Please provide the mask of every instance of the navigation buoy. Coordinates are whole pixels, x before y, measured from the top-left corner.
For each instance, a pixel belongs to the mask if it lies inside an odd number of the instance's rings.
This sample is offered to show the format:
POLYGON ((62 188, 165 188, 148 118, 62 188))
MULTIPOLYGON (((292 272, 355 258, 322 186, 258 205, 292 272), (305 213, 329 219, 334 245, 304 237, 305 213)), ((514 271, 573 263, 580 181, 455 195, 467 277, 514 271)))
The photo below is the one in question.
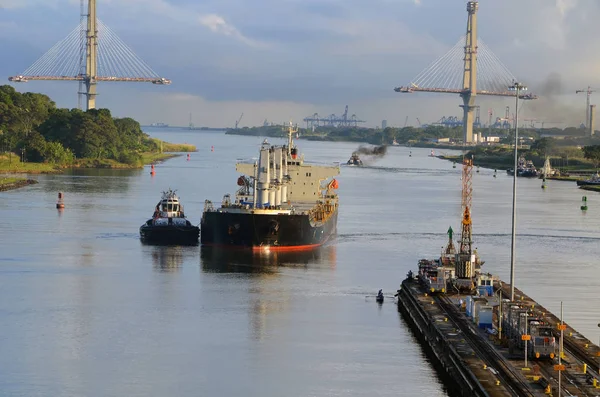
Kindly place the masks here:
POLYGON ((155 167, 153 163, 151 166, 151 170, 150 174, 153 176, 154 176, 156 172, 155 171, 155 167))
POLYGON ((63 194, 62 192, 58 192, 58 199, 56 204, 56 208, 59 209, 64 209, 65 205, 64 206, 63 194))
POLYGON ((546 184, 546 179, 544 176, 543 181, 543 182, 541 186, 542 189, 546 189, 547 185, 546 184))
POLYGON ((190 155, 188 152, 187 157, 187 161, 191 160, 190 159, 190 155))
POLYGON ((479 173, 480 172, 479 167, 478 165, 476 172, 479 173))
POLYGON ((211 152, 214 152, 214 146, 211 146, 211 152))
POLYGON ((582 198, 582 203, 581 207, 580 207, 582 211, 586 211, 588 209, 587 204, 587 198, 588 197, 584 196, 582 198))

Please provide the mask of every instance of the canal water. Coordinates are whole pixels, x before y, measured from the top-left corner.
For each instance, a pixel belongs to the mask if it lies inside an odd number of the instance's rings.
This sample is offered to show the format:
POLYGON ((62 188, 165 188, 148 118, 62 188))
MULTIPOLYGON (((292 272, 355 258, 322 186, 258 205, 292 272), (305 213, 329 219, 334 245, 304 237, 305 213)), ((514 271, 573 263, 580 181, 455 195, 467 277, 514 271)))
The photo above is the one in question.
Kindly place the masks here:
MULTIPOLYGON (((0 194, 0 396, 157 396, 236 395, 257 396, 446 396, 446 391, 390 299, 379 307, 372 296, 381 288, 391 298, 409 269, 415 269, 417 259, 435 257, 447 241, 446 230, 452 225, 457 237, 460 232, 461 166, 429 156, 430 149, 389 147, 385 157, 366 161, 364 168, 342 166, 339 181, 340 208, 337 240, 315 253, 256 257, 193 247, 158 247, 141 245, 137 228, 150 217, 163 189, 176 188, 191 221, 199 224, 205 198, 219 204, 224 193, 236 193, 235 161, 255 158, 263 138, 232 136, 223 133, 149 128, 150 135, 172 142, 196 144, 198 151, 157 165, 155 177, 148 170, 81 170, 66 174, 37 176, 39 184, 0 194), (58 191, 64 192, 66 208, 58 213, 55 206, 58 191)), ((579 191, 573 183, 549 181, 547 190, 541 189, 541 180, 518 180, 517 286, 557 314, 564 300, 565 320, 593 340, 598 340, 600 316, 597 295, 599 282, 600 200, 595 193, 579 191), (583 214, 579 208, 583 194, 588 196, 588 212, 583 214)), ((475 243, 488 271, 509 279, 512 181, 504 172, 482 169, 473 178, 473 215, 475 243)), ((358 143, 296 141, 307 160, 327 164, 338 161, 345 163, 358 143)))

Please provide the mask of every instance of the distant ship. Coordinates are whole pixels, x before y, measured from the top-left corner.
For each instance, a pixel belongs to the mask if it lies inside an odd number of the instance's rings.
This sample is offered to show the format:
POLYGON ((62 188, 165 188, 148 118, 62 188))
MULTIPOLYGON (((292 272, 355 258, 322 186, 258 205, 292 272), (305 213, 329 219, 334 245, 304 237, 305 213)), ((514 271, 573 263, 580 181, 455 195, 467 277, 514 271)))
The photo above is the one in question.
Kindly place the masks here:
POLYGON ((169 125, 164 123, 158 122, 156 123, 151 123, 150 126, 153 127, 169 127, 169 125))
POLYGON ((202 245, 245 248, 255 250, 290 251, 308 250, 323 245, 337 233, 338 197, 335 191, 338 187, 338 181, 332 178, 340 173, 339 165, 329 166, 305 164, 303 156, 298 156, 298 150, 293 141, 293 135, 298 131, 290 125, 288 131, 288 145, 272 146, 265 140, 261 147, 258 161, 254 163, 236 163, 236 170, 243 174, 237 181, 239 188, 233 201, 229 194, 225 195, 219 208, 215 208, 210 200, 206 200, 202 216, 200 237, 202 245))

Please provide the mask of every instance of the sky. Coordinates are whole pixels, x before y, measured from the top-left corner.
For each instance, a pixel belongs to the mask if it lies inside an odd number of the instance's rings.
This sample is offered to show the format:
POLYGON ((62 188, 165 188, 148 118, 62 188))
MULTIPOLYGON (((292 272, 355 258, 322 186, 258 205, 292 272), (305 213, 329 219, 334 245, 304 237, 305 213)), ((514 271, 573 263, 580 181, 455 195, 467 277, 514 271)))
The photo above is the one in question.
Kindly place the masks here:
MULTIPOLYGON (((461 116, 460 97, 450 94, 404 94, 394 92, 392 88, 409 84, 423 70, 453 47, 466 32, 466 0, 98 0, 98 18, 159 75, 173 80, 171 85, 163 86, 144 83, 99 83, 96 107, 107 107, 117 117, 131 116, 144 124, 162 122, 174 125, 188 125, 191 116, 195 126, 232 126, 243 112, 240 126, 261 125, 265 119, 276 124, 291 120, 301 123, 303 118, 312 115, 343 114, 345 106, 368 126, 378 126, 384 118, 391 127, 435 122, 443 116, 461 116)), ((520 120, 537 120, 558 126, 577 125, 585 119, 586 96, 574 91, 599 86, 600 55, 594 38, 600 37, 600 3, 596 0, 480 0, 478 16, 478 35, 512 74, 541 99, 521 104, 519 113, 520 120)), ((23 72, 79 24, 80 0, 0 0, 0 77, 6 78, 23 72)), ((77 107, 77 82, 33 82, 14 84, 16 90, 46 93, 61 107, 77 107)), ((483 123, 487 123, 490 108, 494 117, 504 115, 506 105, 514 112, 514 99, 477 97, 483 123)), ((119 49, 110 41, 107 59, 119 59, 119 49)), ((445 73, 460 78, 460 70, 448 67, 445 73)), ((74 57, 76 52, 53 57, 56 61, 74 57)), ((429 79, 435 84, 446 76, 442 73, 429 79)))

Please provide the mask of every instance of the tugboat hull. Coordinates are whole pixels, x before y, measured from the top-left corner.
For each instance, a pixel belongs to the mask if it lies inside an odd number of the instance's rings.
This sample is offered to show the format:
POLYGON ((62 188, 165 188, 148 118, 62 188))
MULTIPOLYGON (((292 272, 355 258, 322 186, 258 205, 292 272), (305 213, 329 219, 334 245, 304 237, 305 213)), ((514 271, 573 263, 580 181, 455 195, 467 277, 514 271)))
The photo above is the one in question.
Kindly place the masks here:
POLYGON ((233 213, 214 211, 204 213, 201 224, 201 244, 209 246, 227 246, 257 250, 286 251, 296 251, 309 250, 321 246, 336 234, 337 216, 337 210, 325 221, 312 225, 308 215, 304 214, 297 215, 293 214, 271 214, 233 213))
POLYGON ((198 244, 199 232, 199 227, 191 225, 187 226, 170 225, 164 226, 154 226, 145 224, 140 227, 140 238, 144 243, 155 244, 182 245, 194 245, 198 244))

